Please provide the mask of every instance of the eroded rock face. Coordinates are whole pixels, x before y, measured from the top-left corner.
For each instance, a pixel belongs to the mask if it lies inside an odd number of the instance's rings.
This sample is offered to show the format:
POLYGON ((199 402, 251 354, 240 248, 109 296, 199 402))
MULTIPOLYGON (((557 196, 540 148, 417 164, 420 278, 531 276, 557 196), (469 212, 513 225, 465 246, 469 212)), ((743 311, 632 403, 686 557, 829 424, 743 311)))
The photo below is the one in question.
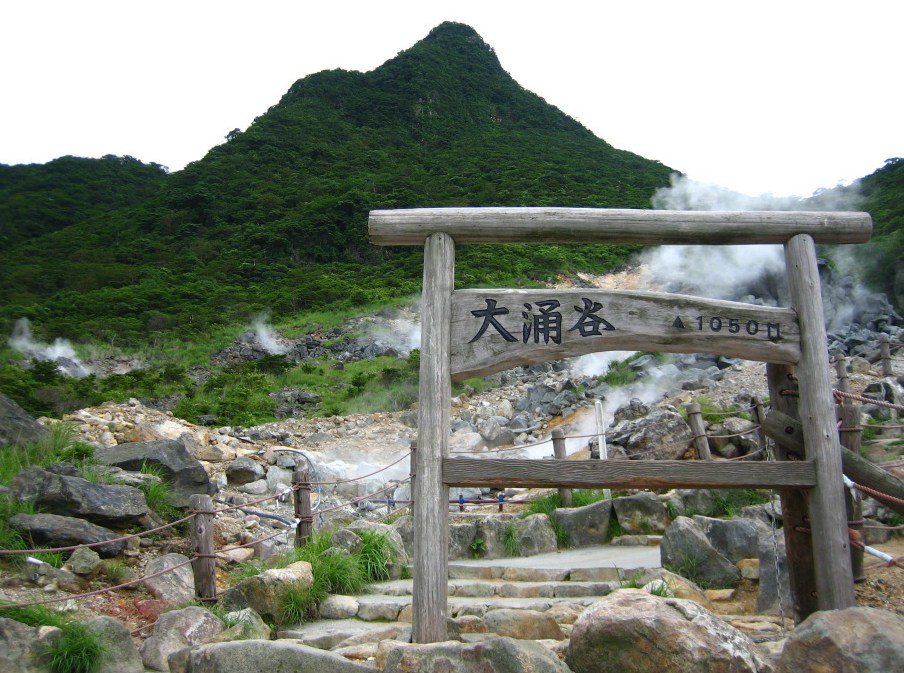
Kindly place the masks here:
POLYGON ((584 611, 574 625, 566 661, 573 673, 686 673, 690 671, 706 671, 710 673, 767 673, 772 667, 756 652, 753 641, 694 602, 671 598, 658 598, 641 590, 623 589, 607 596, 584 611))
POLYGON ((313 574, 311 564, 300 560, 283 568, 266 570, 258 575, 248 578, 226 591, 221 598, 224 608, 237 610, 249 607, 266 619, 275 619, 279 614, 279 600, 281 592, 291 585, 310 587, 313 583, 313 574))
POLYGON ((663 566, 707 588, 725 588, 734 586, 740 581, 740 570, 712 545, 698 525, 690 518, 679 516, 666 531, 661 540, 660 551, 663 566))
POLYGON ((28 443, 49 436, 48 430, 40 424, 14 401, 0 393, 0 446, 9 446, 28 443))
POLYGON ((882 673, 904 670, 904 617, 881 609, 865 607, 856 607, 842 610, 816 612, 801 623, 789 637, 777 665, 776 673, 821 673, 825 671, 842 671, 853 673, 882 673))
POLYGON ((79 477, 56 474, 39 468, 31 467, 21 471, 10 485, 10 490, 17 499, 33 501, 37 507, 48 513, 81 518, 102 526, 127 526, 139 523, 149 513, 144 494, 138 489, 128 486, 95 484, 79 477))
MULTIPOLYGON (((110 529, 96 525, 82 519, 51 514, 18 514, 10 518, 9 525, 16 529, 26 531, 35 542, 53 547, 61 547, 88 544, 116 539, 120 536, 110 529)), ((120 555, 126 546, 126 541, 119 541, 93 547, 101 557, 110 558, 120 555)))
POLYGON ((206 609, 198 607, 188 607, 183 609, 163 613, 157 621, 153 634, 142 644, 140 651, 145 666, 155 671, 170 671, 168 660, 170 656, 182 649, 203 643, 223 631, 225 627, 218 617, 206 609))
POLYGON ((175 505, 182 507, 188 506, 190 495, 199 494, 209 495, 216 492, 216 487, 211 482, 206 471, 201 463, 191 455, 182 442, 175 440, 161 440, 155 441, 130 443, 98 449, 94 456, 100 463, 133 471, 139 471, 146 465, 156 466, 161 470, 164 481, 170 485, 175 505))

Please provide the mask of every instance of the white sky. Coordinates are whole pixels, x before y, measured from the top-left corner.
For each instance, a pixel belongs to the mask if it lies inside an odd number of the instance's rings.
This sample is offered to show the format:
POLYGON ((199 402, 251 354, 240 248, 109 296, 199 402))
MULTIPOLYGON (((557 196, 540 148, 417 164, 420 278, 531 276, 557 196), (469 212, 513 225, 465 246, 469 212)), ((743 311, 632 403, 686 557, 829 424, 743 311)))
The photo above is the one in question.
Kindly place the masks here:
POLYGON ((904 3, 899 0, 820 1, 800 0, 560 0, 553 2, 485 0, 368 0, 253 0, 2 0, 0 16, 0 164, 45 162, 59 156, 129 155, 177 169, 201 157, 233 128, 244 128, 276 102, 296 80, 323 69, 372 70, 423 38, 445 19, 469 24, 494 48, 503 66, 519 83, 573 117, 613 145, 665 163, 693 178, 748 194, 804 195, 872 173, 889 157, 904 156, 902 42, 904 3))

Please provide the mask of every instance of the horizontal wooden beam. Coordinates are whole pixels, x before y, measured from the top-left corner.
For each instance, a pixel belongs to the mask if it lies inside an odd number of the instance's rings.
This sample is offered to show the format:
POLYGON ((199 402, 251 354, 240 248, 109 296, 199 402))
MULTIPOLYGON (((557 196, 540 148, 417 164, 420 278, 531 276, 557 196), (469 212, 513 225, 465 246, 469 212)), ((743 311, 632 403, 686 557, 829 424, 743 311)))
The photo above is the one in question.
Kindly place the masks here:
POLYGON ((505 207, 483 207, 479 208, 426 208, 370 211, 369 234, 371 244, 392 246, 422 245, 427 237, 436 232, 448 233, 458 244, 481 243, 571 243, 728 245, 733 244, 782 244, 797 234, 808 234, 819 244, 863 243, 869 240, 872 229, 871 215, 861 212, 797 212, 775 211, 736 212, 676 211, 636 209, 505 207))
POLYGON ((452 372, 455 379, 486 375, 518 365, 526 365, 596 352, 632 350, 681 353, 706 353, 759 361, 796 364, 800 357, 800 332, 795 311, 786 309, 673 294, 591 289, 573 290, 524 290, 490 289, 455 291, 452 298, 452 372))
POLYGON ((443 481, 450 486, 470 487, 603 488, 763 488, 784 487, 807 488, 815 486, 815 471, 813 463, 808 461, 763 462, 759 461, 740 462, 718 461, 636 461, 632 460, 610 461, 591 460, 573 461, 510 459, 480 459, 446 458, 443 462, 443 481))

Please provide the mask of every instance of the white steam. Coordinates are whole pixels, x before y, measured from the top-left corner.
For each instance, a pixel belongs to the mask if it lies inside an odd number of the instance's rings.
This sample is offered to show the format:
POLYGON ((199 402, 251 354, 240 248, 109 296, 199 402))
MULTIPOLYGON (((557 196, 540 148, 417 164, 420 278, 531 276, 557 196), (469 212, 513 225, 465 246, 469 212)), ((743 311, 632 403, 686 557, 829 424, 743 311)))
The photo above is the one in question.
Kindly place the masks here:
POLYGON ((257 340, 261 347, 268 353, 272 355, 281 355, 288 352, 289 348, 278 340, 276 335, 272 328, 267 324, 264 317, 257 317, 253 323, 253 329, 257 340))
POLYGON ((31 358, 41 361, 50 361, 56 363, 58 370, 65 375, 74 378, 82 378, 92 373, 91 369, 79 359, 69 341, 61 338, 55 339, 53 343, 48 345, 34 340, 28 318, 20 318, 15 324, 8 342, 11 348, 31 358))

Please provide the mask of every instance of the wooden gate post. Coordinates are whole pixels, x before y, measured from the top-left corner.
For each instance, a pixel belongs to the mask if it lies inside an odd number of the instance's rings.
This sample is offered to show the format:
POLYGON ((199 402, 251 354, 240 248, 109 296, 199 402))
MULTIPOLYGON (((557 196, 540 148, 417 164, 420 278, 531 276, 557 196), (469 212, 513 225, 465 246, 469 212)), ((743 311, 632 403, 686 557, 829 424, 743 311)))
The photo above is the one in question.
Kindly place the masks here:
POLYGON ((412 609, 412 642, 427 643, 447 640, 448 567, 448 511, 449 489, 443 482, 442 460, 447 456, 450 430, 451 388, 451 324, 450 320, 454 274, 455 242, 446 233, 434 233, 426 239, 424 253, 422 329, 419 390, 418 439, 414 524, 414 555, 412 609))
POLYGON ((216 600, 216 563, 213 539, 213 501, 209 495, 194 494, 189 497, 189 509, 196 513, 191 522, 190 534, 193 554, 196 558, 192 562, 196 596, 201 601, 210 602, 216 600))
MULTIPOLYGON (((560 428, 554 428, 551 433, 555 459, 563 461, 566 457, 566 448, 564 431, 560 428)), ((567 508, 572 507, 572 490, 569 488, 560 488, 559 491, 561 506, 567 508)))
POLYGON ((815 462, 817 483, 810 493, 810 520, 816 566, 817 603, 820 609, 844 609, 855 604, 842 475, 841 453, 837 435, 832 388, 826 345, 826 332, 815 249, 813 238, 805 233, 790 238, 784 247, 792 306, 797 311, 801 335, 801 359, 797 370, 800 393, 800 416, 804 426, 804 441, 807 457, 815 462))

